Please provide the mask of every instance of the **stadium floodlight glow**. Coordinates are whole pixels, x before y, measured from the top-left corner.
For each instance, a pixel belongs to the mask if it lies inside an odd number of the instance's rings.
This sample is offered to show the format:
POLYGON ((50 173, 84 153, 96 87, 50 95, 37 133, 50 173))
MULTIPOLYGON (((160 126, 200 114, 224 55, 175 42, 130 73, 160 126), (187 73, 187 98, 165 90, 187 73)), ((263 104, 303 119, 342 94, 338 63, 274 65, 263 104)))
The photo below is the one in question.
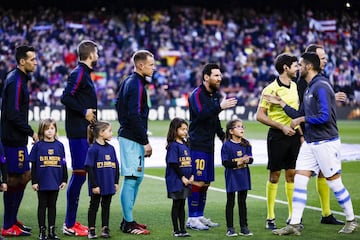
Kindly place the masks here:
POLYGON ((351 6, 350 2, 348 0, 345 5, 347 8, 350 8, 351 6))

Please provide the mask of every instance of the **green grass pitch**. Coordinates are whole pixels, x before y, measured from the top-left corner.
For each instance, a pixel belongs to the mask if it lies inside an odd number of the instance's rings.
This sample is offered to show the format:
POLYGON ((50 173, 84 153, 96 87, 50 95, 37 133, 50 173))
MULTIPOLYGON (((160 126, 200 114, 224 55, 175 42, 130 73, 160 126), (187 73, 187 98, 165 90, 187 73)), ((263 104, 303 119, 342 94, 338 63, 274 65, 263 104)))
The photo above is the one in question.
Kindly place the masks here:
MULTIPOLYGON (((353 143, 360 144, 360 121, 338 121, 339 132, 343 143, 353 143)), ((246 126, 246 138, 251 139, 266 139, 267 131, 268 128, 266 126, 255 121, 244 121, 244 125, 246 126)), ((166 120, 162 121, 149 121, 149 130, 152 134, 152 136, 166 137, 167 132, 170 121, 166 120)), ((65 131, 64 122, 58 122, 58 132, 59 136, 65 136, 65 131)), ((113 129, 113 133, 115 137, 120 124, 116 121, 111 122, 113 129)), ((30 122, 30 124, 37 132, 38 126, 38 122, 30 122)), ((222 121, 223 128, 225 128, 226 122, 222 121)))
MULTIPOLYGON (((165 183, 163 179, 165 168, 148 168, 145 170, 146 176, 142 184, 134 210, 134 218, 139 222, 148 224, 151 234, 147 236, 135 236, 123 233, 118 229, 122 216, 119 200, 119 191, 113 198, 111 206, 110 221, 112 239, 173 239, 170 212, 172 200, 167 199, 165 183)), ((251 166, 252 187, 247 200, 249 229, 254 233, 253 239, 294 239, 294 236, 275 236, 269 231, 265 229, 266 208, 265 195, 265 184, 269 173, 264 165, 251 166)), ((213 220, 220 223, 220 227, 213 228, 208 231, 189 231, 193 239, 225 239, 226 226, 225 221, 225 207, 226 199, 224 177, 224 169, 216 166, 216 179, 208 193, 208 197, 205 214, 213 220)), ((305 239, 360 239, 360 229, 349 235, 341 235, 336 232, 342 227, 320 224, 319 200, 315 190, 315 178, 309 182, 307 205, 315 208, 311 209, 306 208, 304 212, 303 221, 305 228, 300 238, 305 239)), ((360 161, 343 162, 343 181, 350 192, 356 216, 360 216, 360 192, 358 186, 360 179, 360 161)), ((37 195, 28 184, 18 216, 20 220, 33 228, 33 235, 22 239, 37 239, 38 234, 37 219, 37 195)), ((358 121, 342 121, 338 124, 343 143, 355 143, 360 144, 360 130, 358 121)), ((57 207, 57 231, 61 239, 75 239, 62 235, 61 228, 64 220, 66 201, 66 191, 60 191, 57 207)), ((256 122, 245 122, 247 138, 252 139, 266 139, 266 127, 256 122)), ((87 224, 87 211, 90 199, 87 194, 87 184, 84 184, 79 202, 78 219, 82 224, 87 224)), ((149 122, 149 128, 154 136, 165 136, 169 121, 149 122)), ((287 218, 287 206, 281 202, 276 204, 276 217, 278 226, 283 227, 287 218)), ((331 206, 337 218, 344 220, 344 216, 337 212, 342 212, 332 193, 331 198, 331 206)), ((282 175, 277 197, 279 201, 286 201, 282 175)), ((239 220, 237 214, 237 206, 234 210, 234 225, 239 232, 239 220)), ((97 232, 100 232, 101 223, 100 208, 97 219, 97 232)), ((58 122, 60 135, 64 135, 63 124, 58 122)), ((114 133, 116 133, 118 127, 117 123, 113 123, 114 133)), ((3 205, 0 203, 0 211, 3 211, 3 205)), ((36 123, 31 124, 37 128, 36 123)))

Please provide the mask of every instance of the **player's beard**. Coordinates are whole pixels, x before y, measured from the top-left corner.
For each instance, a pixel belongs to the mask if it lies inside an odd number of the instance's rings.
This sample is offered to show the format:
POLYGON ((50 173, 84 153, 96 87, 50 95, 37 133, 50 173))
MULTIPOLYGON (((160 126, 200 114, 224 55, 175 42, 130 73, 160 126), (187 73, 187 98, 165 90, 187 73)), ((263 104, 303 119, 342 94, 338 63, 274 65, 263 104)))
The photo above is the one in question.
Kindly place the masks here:
POLYGON ((306 75, 307 75, 307 71, 300 71, 300 76, 305 79, 306 75))
POLYGON ((218 91, 220 87, 220 84, 215 83, 211 83, 210 82, 209 87, 212 91, 218 91))

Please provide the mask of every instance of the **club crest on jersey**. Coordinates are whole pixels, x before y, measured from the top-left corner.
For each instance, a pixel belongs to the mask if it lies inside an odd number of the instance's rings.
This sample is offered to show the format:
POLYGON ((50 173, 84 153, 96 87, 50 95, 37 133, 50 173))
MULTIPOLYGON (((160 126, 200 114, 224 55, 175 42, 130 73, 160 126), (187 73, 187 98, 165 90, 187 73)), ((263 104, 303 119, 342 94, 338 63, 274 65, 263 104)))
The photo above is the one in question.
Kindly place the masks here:
POLYGON ((107 160, 107 161, 111 160, 111 159, 110 155, 106 154, 108 155, 105 155, 105 160, 107 160))
POLYGON ((241 157, 243 154, 241 150, 239 151, 237 151, 237 156, 241 157))
POLYGON ((48 155, 53 155, 54 153, 54 149, 48 149, 48 155))
POLYGON ((184 150, 184 155, 187 156, 188 156, 188 151, 186 150, 184 150))

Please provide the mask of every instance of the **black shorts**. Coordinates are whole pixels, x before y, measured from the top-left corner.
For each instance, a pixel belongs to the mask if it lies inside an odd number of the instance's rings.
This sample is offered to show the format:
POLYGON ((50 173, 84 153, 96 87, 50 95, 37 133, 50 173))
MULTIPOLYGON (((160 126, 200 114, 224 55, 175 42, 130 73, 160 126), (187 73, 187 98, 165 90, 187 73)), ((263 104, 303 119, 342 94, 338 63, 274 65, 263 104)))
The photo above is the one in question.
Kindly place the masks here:
POLYGON ((299 151, 301 145, 300 140, 300 135, 298 132, 293 136, 289 136, 285 135, 281 130, 270 128, 268 132, 267 140, 268 162, 267 168, 272 172, 279 171, 283 169, 287 170, 288 169, 295 169, 296 161, 299 151))

